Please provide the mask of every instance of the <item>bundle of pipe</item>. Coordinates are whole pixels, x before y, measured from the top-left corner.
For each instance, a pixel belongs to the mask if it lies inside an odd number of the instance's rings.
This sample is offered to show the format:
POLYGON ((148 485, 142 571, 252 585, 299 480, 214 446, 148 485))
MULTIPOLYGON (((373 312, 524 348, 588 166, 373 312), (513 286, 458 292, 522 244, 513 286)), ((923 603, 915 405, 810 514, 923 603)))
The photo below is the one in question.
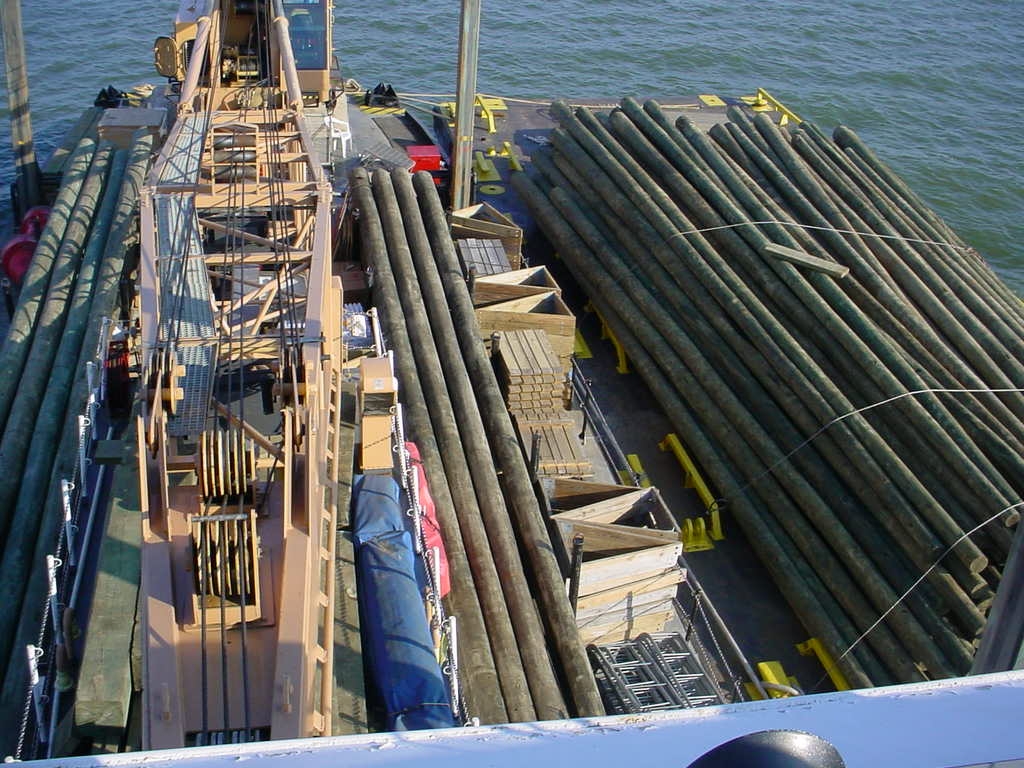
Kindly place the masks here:
POLYGON ((1024 315, 1018 298, 848 128, 837 128, 834 143, 807 122, 785 131, 766 117, 731 108, 728 121, 703 134, 685 116, 671 123, 657 103, 626 100, 610 114, 596 114, 556 102, 552 150, 534 155, 535 179, 520 174, 512 182, 574 275, 624 344, 639 372, 720 492, 807 629, 824 641, 854 684, 862 686, 966 674, 1012 540, 1024 467, 1024 400, 1016 389, 1024 384, 1024 315))
MULTIPOLYGON (((594 679, 579 640, 547 535, 520 451, 482 343, 462 277, 437 193, 430 177, 412 179, 406 171, 374 172, 371 191, 366 173, 358 170, 352 177, 353 196, 359 209, 363 252, 375 267, 375 294, 390 343, 394 346, 407 422, 423 452, 432 491, 439 478, 452 504, 440 521, 447 548, 451 539, 467 558, 472 578, 465 582, 453 574, 453 590, 462 583, 473 584, 486 633, 480 633, 496 669, 496 696, 511 721, 566 718, 571 713, 589 715, 602 713, 594 679), (551 658, 558 658, 567 684, 569 707, 563 696, 551 658), (531 580, 538 585, 539 609, 530 590, 531 580), (494 462, 500 467, 508 496, 503 491, 494 462), (437 450, 433 473, 428 457, 437 450)), ((478 639, 466 629, 459 644, 478 639)), ((473 693, 473 680, 467 681, 467 691, 473 693)), ((486 701, 486 691, 473 698, 486 701)))
MULTIPOLYGON (((130 151, 117 151, 111 160, 110 176, 92 223, 68 304, 66 321, 55 350, 52 371, 37 382, 46 382, 42 403, 34 417, 31 437, 26 439, 25 470, 12 512, 10 534, 4 546, 2 566, 9 575, 2 584, 4 595, 0 609, 0 636, 3 676, 0 715, 4 722, 20 723, 28 690, 25 645, 39 642, 39 629, 45 618, 48 587, 45 556, 58 553, 58 534, 64 519, 61 480, 71 478, 77 463, 79 437, 78 415, 82 413, 89 396, 85 365, 94 359, 101 336, 104 319, 112 316, 118 301, 122 276, 137 238, 136 204, 150 161, 153 137, 140 131, 130 151)), ((7 755, 15 745, 3 743, 7 755)))

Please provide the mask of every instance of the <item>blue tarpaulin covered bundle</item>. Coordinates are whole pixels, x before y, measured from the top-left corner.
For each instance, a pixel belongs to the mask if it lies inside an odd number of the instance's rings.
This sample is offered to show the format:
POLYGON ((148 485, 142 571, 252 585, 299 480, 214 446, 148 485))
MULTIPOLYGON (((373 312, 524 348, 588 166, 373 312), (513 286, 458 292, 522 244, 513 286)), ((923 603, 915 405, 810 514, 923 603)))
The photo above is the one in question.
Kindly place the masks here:
POLYGON ((414 555, 411 537, 405 528, 397 483, 389 476, 356 476, 354 484, 354 535, 364 642, 373 680, 385 703, 388 730, 411 730, 450 727, 455 725, 446 684, 434 654, 432 639, 415 573, 414 555))

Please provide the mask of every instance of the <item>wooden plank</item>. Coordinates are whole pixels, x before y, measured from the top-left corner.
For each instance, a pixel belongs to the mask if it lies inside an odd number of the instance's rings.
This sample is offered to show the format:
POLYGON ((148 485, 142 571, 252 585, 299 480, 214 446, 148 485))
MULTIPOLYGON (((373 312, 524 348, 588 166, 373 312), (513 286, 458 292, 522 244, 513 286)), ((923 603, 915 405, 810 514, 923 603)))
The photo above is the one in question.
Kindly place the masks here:
POLYGON ((577 609, 577 622, 579 626, 598 623, 608 624, 626 620, 650 612, 652 608, 670 603, 677 595, 678 581, 648 590, 627 590, 617 601, 608 603, 599 603, 587 609, 577 609))
POLYGON ((685 581, 687 577, 686 570, 676 565, 666 568, 658 568, 653 570, 632 573, 625 577, 617 577, 607 581, 593 583, 581 588, 579 599, 584 600, 593 597, 595 604, 606 599, 605 596, 611 595, 622 590, 633 590, 637 591, 685 581))
POLYGON ((607 556, 654 546, 674 543, 680 537, 676 531, 665 531, 622 525, 588 522, 579 520, 561 519, 557 521, 559 530, 562 535, 567 551, 571 551, 574 536, 580 534, 584 536, 584 554, 594 556, 607 556))
POLYGON ((368 732, 367 711, 355 569, 355 557, 351 533, 337 530, 336 536, 333 670, 334 678, 331 735, 343 735, 368 732))
MULTIPOLYGON (((634 486, 600 483, 590 481, 559 479, 546 485, 546 493, 553 508, 560 511, 568 511, 628 494, 636 493, 638 489, 634 486)), ((640 492, 646 492, 645 488, 640 492)))
POLYGON ((634 618, 609 625, 590 625, 579 628, 580 639, 584 645, 613 643, 634 638, 641 634, 662 631, 675 614, 675 610, 659 607, 658 609, 634 618))
POLYGON ((581 570, 580 583, 581 594, 593 584, 606 583, 615 579, 628 579, 632 574, 666 569, 676 565, 682 553, 682 543, 678 542, 630 553, 613 556, 583 563, 581 570))
POLYGON ((561 288, 552 276, 546 266, 540 265, 479 278, 476 284, 489 287, 512 286, 526 288, 539 288, 543 290, 551 290, 561 295, 561 288))
POLYGON ((106 527, 98 558, 96 582, 75 698, 74 724, 78 735, 91 740, 95 752, 117 752, 126 724, 133 689, 131 668, 134 625, 137 621, 137 604, 140 582, 140 553, 142 528, 138 517, 141 508, 137 440, 125 441, 129 456, 113 470, 106 519, 106 527))
POLYGON ((810 255, 804 252, 773 243, 770 243, 762 248, 762 253, 768 254, 801 267, 840 279, 845 278, 850 272, 849 268, 838 263, 810 255))
POLYGON ((614 523, 631 513, 638 504, 652 495, 649 488, 634 489, 615 497, 554 514, 554 519, 562 519, 583 520, 596 523, 614 523))

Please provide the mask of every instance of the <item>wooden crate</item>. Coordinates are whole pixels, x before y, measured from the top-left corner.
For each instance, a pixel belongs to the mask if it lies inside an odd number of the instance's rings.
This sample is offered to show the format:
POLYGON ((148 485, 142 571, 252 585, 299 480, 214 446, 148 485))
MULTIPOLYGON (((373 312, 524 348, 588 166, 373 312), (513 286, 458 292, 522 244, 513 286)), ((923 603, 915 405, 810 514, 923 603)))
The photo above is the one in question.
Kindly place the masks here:
POLYGON ((561 296, 561 289, 545 266, 538 266, 480 277, 475 281, 473 295, 474 306, 486 306, 504 301, 513 300, 552 291, 561 296))
POLYGON ((582 477, 593 475, 592 463, 582 455, 582 447, 576 435, 578 428, 574 418, 569 417, 562 418, 552 415, 547 422, 528 421, 513 414, 522 445, 526 455, 530 456, 533 433, 539 433, 540 439, 538 474, 542 476, 553 476, 560 475, 582 477))
POLYGON ((98 122, 98 135, 100 140, 110 140, 118 149, 127 149, 131 147, 133 134, 140 128, 145 129, 154 136, 159 136, 163 134, 166 111, 158 109, 124 107, 106 110, 98 122))
POLYGON ((476 313, 482 336, 487 341, 494 332, 504 333, 515 330, 538 329, 546 333, 551 347, 558 359, 563 372, 567 372, 571 366, 571 358, 574 348, 576 325, 575 317, 559 294, 551 290, 534 295, 478 308, 476 313))
POLYGON ((497 239, 502 243, 510 265, 509 269, 518 270, 522 265, 522 244, 523 236, 522 229, 515 224, 513 220, 485 202, 454 211, 451 216, 452 236, 457 240, 464 238, 497 239))

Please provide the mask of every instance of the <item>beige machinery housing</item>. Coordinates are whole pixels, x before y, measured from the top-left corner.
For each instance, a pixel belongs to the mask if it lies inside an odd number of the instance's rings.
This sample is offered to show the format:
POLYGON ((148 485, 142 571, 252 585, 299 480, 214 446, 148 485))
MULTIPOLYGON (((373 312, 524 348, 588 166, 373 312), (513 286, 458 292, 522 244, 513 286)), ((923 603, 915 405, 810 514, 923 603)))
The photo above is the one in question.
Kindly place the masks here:
POLYGON ((391 439, 397 402, 397 380, 394 376, 391 359, 387 357, 363 358, 360 362, 360 382, 358 390, 358 412, 360 416, 361 438, 360 467, 364 473, 391 473, 394 465, 394 457, 391 439))

